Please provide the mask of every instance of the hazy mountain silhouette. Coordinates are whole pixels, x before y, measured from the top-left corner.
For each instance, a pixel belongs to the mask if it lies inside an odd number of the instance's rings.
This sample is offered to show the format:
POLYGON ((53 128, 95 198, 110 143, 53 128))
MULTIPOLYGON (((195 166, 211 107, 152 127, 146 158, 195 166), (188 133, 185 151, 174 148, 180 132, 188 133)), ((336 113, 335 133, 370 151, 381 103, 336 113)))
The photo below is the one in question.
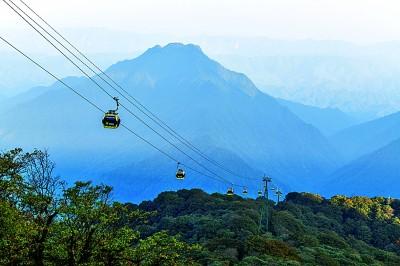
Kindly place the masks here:
POLYGON ((400 138, 383 147, 348 164, 337 171, 332 175, 328 184, 324 187, 323 192, 328 195, 332 195, 341 193, 349 195, 387 196, 400 197, 400 190, 398 189, 400 185, 400 156, 400 138))
POLYGON ((336 108, 321 108, 302 104, 282 99, 278 99, 278 102, 282 105, 286 107, 300 118, 307 123, 311 124, 317 128, 326 136, 330 136, 353 125, 357 124, 357 119, 356 119, 349 115, 336 108))
POLYGON ((293 49, 285 49, 285 43, 276 43, 275 49, 266 45, 260 45, 259 49, 254 49, 254 55, 239 55, 235 48, 235 55, 217 56, 224 65, 247 74, 259 88, 273 96, 309 105, 321 107, 336 107, 343 111, 363 120, 372 119, 395 112, 400 109, 400 95, 397 90, 400 84, 399 51, 399 43, 382 43, 370 46, 371 45, 360 46, 347 43, 331 42, 306 41, 302 43, 290 42, 293 49), (302 52, 303 48, 307 49, 302 52))
MULTIPOLYGON (((339 166, 338 156, 324 137, 316 128, 304 122, 273 98, 259 91, 245 75, 228 70, 206 56, 199 47, 192 45, 170 44, 164 47, 156 46, 135 59, 120 62, 110 67, 106 72, 161 118, 207 153, 219 158, 221 162, 230 162, 225 166, 233 168, 246 175, 259 175, 264 171, 288 188, 310 190, 321 182, 321 178, 339 166)), ((115 130, 104 130, 100 123, 102 114, 93 109, 57 82, 35 98, 24 102, 15 101, 15 105, 0 112, 11 112, 14 116, 6 118, 1 127, 3 147, 19 146, 30 147, 48 147, 60 163, 59 168, 63 173, 76 174, 73 169, 80 169, 79 175, 94 176, 102 180, 107 179, 107 173, 120 173, 110 185, 118 185, 125 191, 148 191, 148 195, 153 195, 170 187, 174 190, 174 177, 175 165, 161 156, 123 129, 115 130), (160 183, 160 176, 166 177, 165 181, 160 183)), ((85 78, 68 78, 64 80, 106 110, 114 107, 115 103, 85 78)), ((121 109, 121 115, 123 123, 174 155, 180 160, 194 166, 186 157, 180 154, 121 109)), ((216 182, 195 178, 190 179, 190 174, 188 180, 194 186, 200 186, 207 190, 216 187, 216 182)), ((232 178, 224 172, 219 172, 227 178, 232 178)), ((120 99, 127 106, 127 102, 120 99)))
POLYGON ((382 147, 399 138, 400 138, 400 112, 399 112, 381 118, 348 128, 338 133, 331 137, 331 140, 333 144, 342 154, 348 161, 353 160, 359 157, 372 152, 382 147))

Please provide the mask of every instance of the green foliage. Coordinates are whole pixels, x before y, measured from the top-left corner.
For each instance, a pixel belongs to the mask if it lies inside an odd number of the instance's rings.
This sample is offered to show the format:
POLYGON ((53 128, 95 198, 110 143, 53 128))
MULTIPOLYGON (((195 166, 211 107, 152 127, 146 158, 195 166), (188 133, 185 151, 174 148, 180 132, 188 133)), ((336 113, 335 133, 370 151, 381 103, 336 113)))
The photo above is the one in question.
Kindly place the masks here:
POLYGON ((89 182, 77 182, 74 186, 65 190, 62 203, 59 210, 59 221, 54 225, 50 241, 51 245, 48 245, 48 256, 54 260, 64 264, 86 264, 100 261, 106 264, 111 264, 115 265, 127 260, 131 257, 133 252, 132 245, 138 238, 139 234, 120 221, 123 219, 129 222, 129 216, 133 214, 128 212, 127 208, 118 203, 112 204, 110 200, 111 187, 102 185, 98 186, 94 186, 89 182))
POLYGON ((134 252, 134 260, 136 264, 143 265, 195 265, 199 264, 194 261, 194 257, 197 257, 197 253, 201 253, 201 246, 197 245, 189 245, 185 243, 180 241, 176 238, 169 235, 165 231, 161 231, 149 237, 140 241, 136 248, 134 252))
POLYGON ((343 196, 339 195, 332 198, 331 201, 332 204, 337 206, 342 207, 348 212, 350 217, 352 211, 355 211, 356 213, 365 217, 372 218, 378 220, 392 221, 395 220, 396 216, 394 216, 394 210, 390 204, 390 200, 380 197, 371 198, 365 197, 357 196, 350 198, 343 196))
POLYGON ((269 255, 275 257, 280 257, 289 260, 293 260, 298 261, 301 259, 297 253, 296 249, 283 242, 279 240, 273 239, 269 239, 264 236, 253 236, 248 239, 246 244, 247 248, 247 252, 251 254, 265 255, 269 255))
POLYGON ((308 193, 302 192, 304 193, 291 192, 286 195, 286 199, 284 199, 288 202, 292 202, 297 204, 306 205, 312 205, 321 204, 324 200, 324 198, 319 195, 310 193, 308 193))
POLYGON ((16 265, 24 262, 26 257, 29 255, 30 247, 30 239, 33 238, 35 233, 33 224, 29 221, 15 208, 7 201, 0 200, 0 265, 16 265))
POLYGON ((16 197, 21 194, 24 186, 22 174, 25 165, 27 160, 28 154, 23 154, 21 149, 15 149, 4 153, 0 155, 0 199, 5 200, 12 203, 12 204, 16 204, 17 199, 16 197))
POLYGON ((297 219, 288 211, 279 211, 281 212, 276 212, 272 217, 272 229, 275 235, 276 235, 282 238, 286 239, 294 237, 298 235, 304 235, 306 229, 304 225, 301 220, 297 219))
POLYGON ((329 200, 311 193, 289 193, 284 201, 277 205, 270 202, 270 219, 269 233, 264 225, 259 227, 261 216, 260 212, 266 204, 263 200, 244 199, 238 196, 229 197, 219 194, 210 195, 198 189, 162 193, 152 201, 145 201, 139 205, 118 203, 111 200, 112 187, 88 182, 78 182, 69 187, 58 177, 53 174, 54 165, 46 151, 35 151, 28 153, 16 149, 0 155, 0 265, 400 265, 400 201, 396 199, 336 196, 329 200))
POLYGON ((129 205, 125 205, 109 200, 113 188, 103 185, 94 185, 89 182, 77 182, 72 187, 66 188, 64 182, 53 174, 54 165, 46 151, 36 151, 25 154, 19 148, 0 155, 0 265, 140 265, 189 265, 193 260, 189 256, 194 250, 201 249, 196 245, 189 245, 163 233, 159 233, 140 240, 140 232, 133 228, 140 224, 146 224, 146 220, 152 215, 129 205), (139 255, 144 258, 142 264, 142 259, 138 260, 139 255), (158 254, 163 255, 156 260, 158 254))
POLYGON ((334 232, 330 231, 326 231, 328 232, 323 232, 318 235, 318 239, 321 245, 322 244, 334 247, 342 249, 348 248, 348 245, 343 238, 342 238, 334 232))
POLYGON ((392 261, 400 262, 398 247, 399 239, 398 231, 400 227, 394 222, 399 209, 393 207, 393 199, 390 203, 393 211, 388 212, 387 205, 389 201, 379 198, 368 200, 362 197, 347 198, 338 196, 330 200, 308 193, 290 193, 285 201, 274 207, 271 213, 271 232, 264 235, 257 230, 257 223, 260 217, 257 212, 263 203, 258 200, 235 198, 226 198, 222 195, 216 194, 209 195, 197 190, 183 190, 176 192, 168 192, 168 197, 163 193, 152 202, 139 205, 143 210, 152 211, 157 211, 156 217, 152 222, 154 230, 167 230, 171 233, 181 235, 186 242, 199 243, 207 250, 215 265, 239 264, 244 265, 252 264, 257 265, 362 265, 366 264, 381 265, 388 263, 388 258, 392 261), (387 214, 392 212, 392 216, 378 215, 379 210, 387 214), (268 258, 274 258, 273 263, 268 258), (363 204, 371 205, 366 208, 363 204), (171 209, 175 212, 166 211, 171 209))

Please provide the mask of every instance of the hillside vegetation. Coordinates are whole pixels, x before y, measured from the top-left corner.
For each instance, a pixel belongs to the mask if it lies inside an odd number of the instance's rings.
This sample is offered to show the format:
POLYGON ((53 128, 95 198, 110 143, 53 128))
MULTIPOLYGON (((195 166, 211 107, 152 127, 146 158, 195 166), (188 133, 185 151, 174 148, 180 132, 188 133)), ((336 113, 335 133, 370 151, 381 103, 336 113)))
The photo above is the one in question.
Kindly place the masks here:
POLYGON ((77 182, 70 187, 54 174, 54 165, 47 152, 39 151, 24 154, 20 148, 0 154, 0 265, 400 265, 400 200, 383 198, 352 197, 336 196, 328 200, 314 194, 289 192, 283 202, 276 204, 270 200, 267 208, 265 200, 215 194, 210 195, 198 189, 164 192, 152 201, 145 201, 138 205, 118 203, 112 200, 112 188, 105 185, 96 185, 89 182, 77 182), (270 220, 267 225, 266 214, 268 208, 270 220))

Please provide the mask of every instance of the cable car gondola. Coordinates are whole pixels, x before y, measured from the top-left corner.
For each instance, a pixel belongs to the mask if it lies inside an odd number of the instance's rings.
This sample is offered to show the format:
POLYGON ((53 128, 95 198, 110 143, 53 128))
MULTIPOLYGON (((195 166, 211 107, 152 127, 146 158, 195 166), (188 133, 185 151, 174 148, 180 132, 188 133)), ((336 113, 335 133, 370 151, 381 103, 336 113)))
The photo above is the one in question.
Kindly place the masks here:
POLYGON ((260 189, 258 192, 258 197, 262 197, 262 191, 260 189))
POLYGON ((229 196, 233 196, 234 195, 234 191, 232 187, 228 188, 226 195, 227 194, 229 196))
POLYGON ((242 189, 244 190, 243 191, 242 194, 247 195, 248 193, 248 191, 246 187, 242 189))
POLYGON ((179 167, 180 165, 179 161, 177 165, 176 178, 179 180, 183 180, 185 177, 185 171, 181 168, 179 167))
POLYGON ((119 127, 121 121, 119 116, 117 112, 119 107, 119 99, 116 97, 112 98, 116 101, 117 107, 115 110, 110 110, 104 114, 104 119, 103 117, 102 123, 105 129, 106 128, 111 129, 115 129, 119 127))

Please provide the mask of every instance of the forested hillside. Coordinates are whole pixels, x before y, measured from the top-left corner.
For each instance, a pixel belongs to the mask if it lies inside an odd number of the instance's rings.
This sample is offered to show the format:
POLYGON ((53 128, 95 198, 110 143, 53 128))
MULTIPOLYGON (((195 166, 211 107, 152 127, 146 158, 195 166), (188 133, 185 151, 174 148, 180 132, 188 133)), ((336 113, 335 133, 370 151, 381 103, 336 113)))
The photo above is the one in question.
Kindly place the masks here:
POLYGON ((198 189, 164 192, 152 201, 146 201, 139 204, 122 204, 112 200, 112 187, 83 182, 68 185, 60 178, 54 175, 54 165, 46 151, 35 151, 27 154, 18 149, 0 154, 0 265, 400 265, 400 199, 335 196, 328 200, 314 194, 293 192, 286 195, 285 200, 277 204, 271 201, 267 203, 263 198, 254 199, 216 194, 208 194, 198 189))

